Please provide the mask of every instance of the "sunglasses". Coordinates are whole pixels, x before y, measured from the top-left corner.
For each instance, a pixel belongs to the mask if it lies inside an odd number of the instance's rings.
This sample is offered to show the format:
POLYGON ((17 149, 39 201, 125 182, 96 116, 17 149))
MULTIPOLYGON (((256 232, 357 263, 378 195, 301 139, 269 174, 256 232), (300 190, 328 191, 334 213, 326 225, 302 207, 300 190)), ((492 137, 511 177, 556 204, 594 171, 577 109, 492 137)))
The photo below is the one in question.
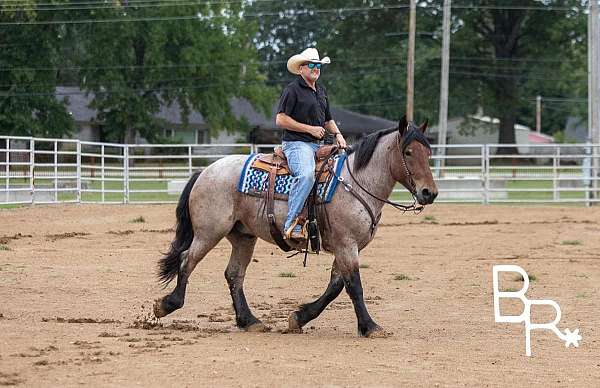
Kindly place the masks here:
POLYGON ((322 65, 323 64, 317 63, 309 63, 306 65, 310 70, 311 68, 311 70, 315 68, 315 67, 320 70, 322 65))

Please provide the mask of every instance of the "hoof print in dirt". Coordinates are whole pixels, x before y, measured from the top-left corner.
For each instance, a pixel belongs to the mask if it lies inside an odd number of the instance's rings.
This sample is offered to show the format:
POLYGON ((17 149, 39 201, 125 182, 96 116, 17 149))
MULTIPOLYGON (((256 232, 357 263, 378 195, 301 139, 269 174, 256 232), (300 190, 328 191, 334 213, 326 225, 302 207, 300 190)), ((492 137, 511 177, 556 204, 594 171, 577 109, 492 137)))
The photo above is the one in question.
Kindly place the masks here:
POLYGON ((261 322, 260 322, 252 324, 244 329, 247 332, 270 332, 271 328, 263 323, 261 322))

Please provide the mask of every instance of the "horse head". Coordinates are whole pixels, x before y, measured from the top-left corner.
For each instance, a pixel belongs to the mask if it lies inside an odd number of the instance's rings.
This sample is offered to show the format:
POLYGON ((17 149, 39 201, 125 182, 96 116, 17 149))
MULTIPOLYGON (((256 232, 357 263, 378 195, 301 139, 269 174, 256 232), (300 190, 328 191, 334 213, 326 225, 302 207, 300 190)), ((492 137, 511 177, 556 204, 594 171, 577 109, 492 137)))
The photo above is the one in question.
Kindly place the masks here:
POLYGON ((429 159, 431 155, 431 148, 427 139, 424 134, 429 122, 425 121, 419 128, 412 122, 407 121, 406 116, 403 116, 399 123, 398 152, 398 159, 394 164, 392 170, 392 177, 406 187, 416 198, 419 204, 424 205, 433 203, 438 194, 438 190, 433 178, 429 163, 429 159))

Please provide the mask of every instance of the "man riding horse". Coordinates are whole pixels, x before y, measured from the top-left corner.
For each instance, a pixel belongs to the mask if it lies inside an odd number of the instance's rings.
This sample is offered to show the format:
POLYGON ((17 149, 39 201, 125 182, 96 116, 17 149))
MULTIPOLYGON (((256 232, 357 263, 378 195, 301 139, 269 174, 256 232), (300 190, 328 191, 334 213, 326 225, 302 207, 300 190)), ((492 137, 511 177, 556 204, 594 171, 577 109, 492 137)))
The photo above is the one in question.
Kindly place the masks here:
MULTIPOLYGON (((231 243, 232 249, 224 274, 230 291, 238 328, 247 331, 269 331, 269 327, 253 314, 244 294, 244 279, 258 239, 279 245, 272 232, 273 226, 285 223, 294 249, 300 245, 295 229, 294 220, 313 184, 315 168, 314 155, 316 144, 324 135, 326 129, 333 133, 342 148, 346 144, 330 114, 325 90, 316 82, 320 74, 319 65, 330 62, 328 58, 320 59, 316 49, 307 49, 301 55, 290 58, 287 69, 300 76, 282 93, 277 124, 285 128, 284 147, 290 169, 300 179, 287 204, 283 201, 271 201, 272 209, 264 213, 264 200, 240 190, 240 182, 248 162, 255 159, 258 155, 230 155, 193 174, 182 192, 176 209, 177 227, 169 250, 159 262, 159 279, 166 283, 176 278, 177 282, 173 291, 155 301, 154 313, 157 318, 166 316, 184 305, 188 280, 195 268, 224 237, 231 243)), ((305 325, 316 318, 345 288, 353 303, 359 335, 367 337, 386 336, 386 332, 371 318, 365 303, 360 275, 359 254, 374 238, 385 203, 406 211, 433 203, 438 193, 429 164, 431 148, 425 134, 427 123, 418 126, 403 117, 395 127, 374 132, 366 136, 348 152, 340 169, 333 171, 336 180, 344 185, 344 190, 333 191, 331 201, 322 205, 328 220, 323 224, 322 249, 334 256, 329 283, 321 296, 311 302, 301 305, 288 316, 288 332, 300 332, 305 325), (415 199, 413 205, 405 206, 388 200, 397 182, 401 183, 415 199)), ((275 188, 274 180, 270 179, 269 186, 275 188)))
POLYGON ((315 182, 315 153, 327 130, 334 135, 340 148, 346 148, 346 142, 330 113, 330 106, 325 88, 316 82, 319 78, 322 65, 330 63, 330 57, 320 59, 318 51, 314 48, 308 48, 301 53, 290 57, 287 63, 287 67, 290 72, 299 76, 285 87, 280 98, 276 120, 276 125, 284 129, 283 136, 283 148, 290 171, 297 179, 289 194, 288 203, 288 212, 284 227, 284 235, 286 239, 302 240, 306 238, 298 217, 315 182))

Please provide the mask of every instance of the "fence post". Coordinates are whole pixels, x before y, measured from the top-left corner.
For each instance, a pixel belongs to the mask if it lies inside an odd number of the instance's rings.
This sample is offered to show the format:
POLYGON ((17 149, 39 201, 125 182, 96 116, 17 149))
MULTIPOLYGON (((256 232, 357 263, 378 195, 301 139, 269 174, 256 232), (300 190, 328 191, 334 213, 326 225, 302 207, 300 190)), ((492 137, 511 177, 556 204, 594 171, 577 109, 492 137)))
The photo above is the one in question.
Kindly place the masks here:
POLYGON ((598 165, 600 165, 600 160, 599 162, 600 155, 598 152, 598 148, 600 144, 592 144, 592 156, 590 174, 592 186, 592 196, 595 204, 598 199, 598 175, 599 177, 598 165))
POLYGON ((34 174, 35 152, 35 141, 32 137, 32 139, 30 139, 30 147, 29 170, 30 185, 31 199, 31 203, 34 204, 35 202, 35 189, 34 174))
POLYGON ((5 181, 6 195, 6 202, 8 203, 10 199, 10 195, 9 191, 10 187, 10 138, 6 137, 6 163, 5 170, 6 176, 5 181))
POLYGON ((56 139, 54 142, 54 202, 58 202, 58 142, 56 139))
POLYGON ((558 202, 560 200, 560 196, 558 180, 559 171, 558 170, 560 154, 560 147, 558 146, 554 146, 555 150, 553 160, 553 200, 554 202, 558 202))
POLYGON ((483 202, 485 205, 489 204, 489 176, 490 172, 489 147, 487 143, 482 146, 482 167, 483 189, 484 189, 483 202))
POLYGON ((82 153, 80 140, 78 140, 76 144, 77 149, 76 156, 77 172, 76 170, 77 182, 77 203, 81 203, 82 193, 81 194, 82 182, 82 175, 81 170, 82 172, 81 163, 81 153, 82 153))
POLYGON ((192 145, 188 146, 188 173, 189 177, 191 177, 193 172, 193 168, 192 151, 192 145))
POLYGON ((123 201, 125 204, 129 203, 129 146, 125 143, 123 150, 123 184, 124 194, 123 201))
POLYGON ((105 201, 105 147, 104 143, 101 147, 101 202, 104 203, 105 201))

